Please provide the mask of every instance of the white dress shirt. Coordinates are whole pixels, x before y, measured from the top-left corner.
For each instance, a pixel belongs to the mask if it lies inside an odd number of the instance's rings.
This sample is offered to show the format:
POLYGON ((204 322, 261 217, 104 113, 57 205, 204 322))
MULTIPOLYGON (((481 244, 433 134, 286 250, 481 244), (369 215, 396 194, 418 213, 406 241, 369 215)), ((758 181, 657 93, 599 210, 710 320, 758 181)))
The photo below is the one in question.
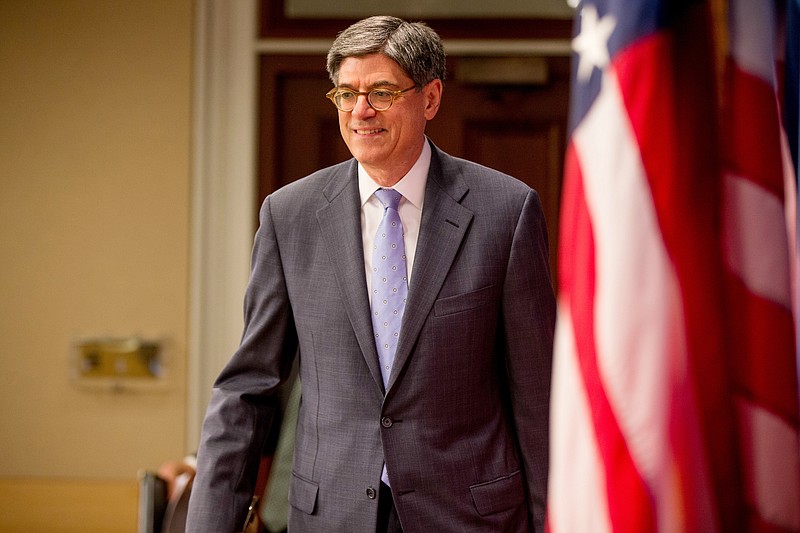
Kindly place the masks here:
MULTIPOLYGON (((406 256, 408 281, 410 286, 414 260, 421 220, 425 189, 431 158, 431 149, 426 138, 420 157, 405 176, 391 188, 403 195, 397 209, 403 225, 406 256)), ((370 177, 359 162, 358 173, 361 207, 361 224, 365 271, 368 293, 371 294, 372 252, 375 234, 383 216, 384 208, 380 201, 373 194, 380 186, 370 177)))

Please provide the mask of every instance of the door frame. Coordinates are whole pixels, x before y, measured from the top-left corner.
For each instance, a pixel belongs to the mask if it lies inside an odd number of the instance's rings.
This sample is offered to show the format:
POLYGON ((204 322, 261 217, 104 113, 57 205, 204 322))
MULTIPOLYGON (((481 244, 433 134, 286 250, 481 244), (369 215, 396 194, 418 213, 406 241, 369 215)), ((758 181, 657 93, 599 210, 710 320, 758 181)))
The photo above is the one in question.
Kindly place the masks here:
MULTIPOLYGON (((195 451, 198 446, 202 422, 211 393, 212 383, 239 343, 243 327, 242 301, 248 278, 255 222, 253 211, 257 194, 256 156, 257 82, 257 63, 260 55, 326 53, 332 40, 316 38, 258 38, 257 0, 195 0, 195 42, 193 104, 190 280, 187 360, 186 451, 195 451)), ((446 39, 445 44, 448 55, 569 55, 571 51, 568 39, 446 39)))

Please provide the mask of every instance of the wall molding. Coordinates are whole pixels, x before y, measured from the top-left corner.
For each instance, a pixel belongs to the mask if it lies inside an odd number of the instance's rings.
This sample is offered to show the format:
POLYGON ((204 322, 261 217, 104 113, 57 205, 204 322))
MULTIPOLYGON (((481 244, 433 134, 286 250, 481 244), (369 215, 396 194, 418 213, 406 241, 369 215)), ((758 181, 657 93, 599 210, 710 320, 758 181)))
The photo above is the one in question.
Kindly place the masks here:
POLYGON ((254 0, 221 1, 199 0, 195 3, 196 29, 194 72, 193 137, 189 327, 187 374, 187 392, 186 450, 197 450, 202 422, 210 396, 212 383, 239 343, 242 330, 242 301, 248 277, 255 218, 253 212, 256 190, 255 167, 256 75, 256 55, 253 44, 256 36, 256 5, 254 0))
MULTIPOLYGON (((498 40, 476 39, 445 39, 444 43, 446 54, 454 56, 569 56, 571 52, 571 44, 569 40, 563 39, 516 39, 498 40)), ((333 41, 329 39, 314 38, 306 39, 282 38, 261 38, 255 44, 255 51, 267 55, 288 55, 319 54, 326 55, 333 41)))

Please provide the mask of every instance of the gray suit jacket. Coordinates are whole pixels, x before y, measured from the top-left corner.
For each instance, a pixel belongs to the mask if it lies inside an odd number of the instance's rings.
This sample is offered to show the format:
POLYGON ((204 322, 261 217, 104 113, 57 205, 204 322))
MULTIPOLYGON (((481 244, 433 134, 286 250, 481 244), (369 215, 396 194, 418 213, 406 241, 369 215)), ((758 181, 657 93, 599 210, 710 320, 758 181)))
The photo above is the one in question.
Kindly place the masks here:
POLYGON ((384 460, 390 474, 396 507, 406 533, 436 531, 543 531, 546 494, 549 396, 555 305, 550 279, 546 227, 537 193, 509 176, 445 154, 434 146, 411 285, 396 357, 387 389, 383 387, 372 330, 363 262, 356 161, 352 160, 317 172, 279 190, 264 200, 254 246, 251 278, 245 300, 245 329, 240 347, 216 381, 204 424, 187 532, 231 532, 240 526, 251 498, 259 454, 272 417, 271 399, 299 353, 302 388, 291 486, 289 528, 290 532, 375 532, 378 487, 384 460))

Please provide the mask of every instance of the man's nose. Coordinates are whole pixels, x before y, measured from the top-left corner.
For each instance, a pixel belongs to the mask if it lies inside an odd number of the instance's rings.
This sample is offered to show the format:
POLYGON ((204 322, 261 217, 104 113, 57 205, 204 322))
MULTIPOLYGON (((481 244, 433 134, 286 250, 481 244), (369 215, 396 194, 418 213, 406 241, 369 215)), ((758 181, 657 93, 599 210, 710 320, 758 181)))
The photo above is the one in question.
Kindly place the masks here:
POLYGON ((373 116, 377 113, 370 105, 368 99, 368 95, 362 95, 358 95, 357 99, 356 104, 351 113, 358 117, 366 117, 373 116))

